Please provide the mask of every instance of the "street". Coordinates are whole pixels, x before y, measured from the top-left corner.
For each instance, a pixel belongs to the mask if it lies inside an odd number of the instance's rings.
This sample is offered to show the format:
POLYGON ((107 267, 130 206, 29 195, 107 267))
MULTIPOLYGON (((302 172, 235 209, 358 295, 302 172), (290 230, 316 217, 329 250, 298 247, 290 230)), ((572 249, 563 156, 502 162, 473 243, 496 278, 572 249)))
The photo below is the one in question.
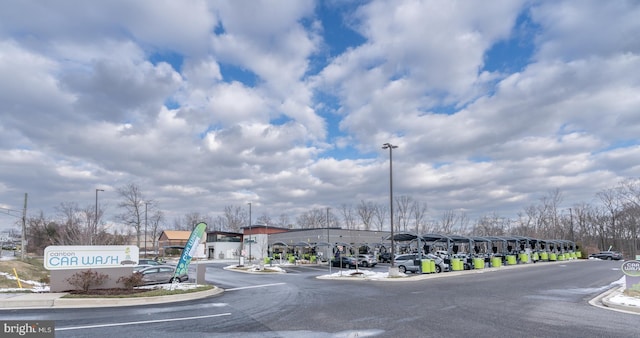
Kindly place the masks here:
MULTIPOLYGON (((227 290, 219 296, 174 304, 154 305, 124 308, 21 310, 0 312, 0 318, 7 320, 56 320, 56 337, 104 337, 108 336, 151 337, 201 336, 212 337, 449 337, 525 337, 635 337, 640 331, 638 316, 603 309, 589 305, 588 301, 608 288, 622 276, 619 262, 587 260, 550 264, 540 263, 515 269, 482 272, 470 271, 461 275, 412 281, 369 281, 320 280, 315 277, 329 272, 327 266, 287 266, 288 274, 248 274, 223 270, 224 264, 207 264, 206 281, 227 290)), ((388 265, 378 265, 374 270, 387 271, 388 265)))

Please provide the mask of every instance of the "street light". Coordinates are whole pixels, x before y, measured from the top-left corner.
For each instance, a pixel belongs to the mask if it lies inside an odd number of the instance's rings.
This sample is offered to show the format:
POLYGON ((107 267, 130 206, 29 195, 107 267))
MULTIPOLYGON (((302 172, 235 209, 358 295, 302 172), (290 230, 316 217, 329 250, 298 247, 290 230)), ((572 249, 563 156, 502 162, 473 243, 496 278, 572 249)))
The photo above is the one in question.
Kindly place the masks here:
POLYGON ((94 232, 97 231, 98 219, 98 192, 100 191, 104 192, 104 190, 102 189, 95 189, 96 196, 95 199, 95 221, 94 228, 89 231, 91 231, 90 236, 90 245, 94 245, 93 240, 94 232))
POLYGON ((145 252, 144 256, 147 257, 147 219, 147 215, 148 203, 149 202, 145 201, 145 222, 144 241, 144 246, 145 252))
POLYGON ((392 162, 392 150, 399 147, 386 142, 382 147, 382 149, 389 149, 389 158, 390 168, 389 175, 390 181, 389 187, 390 185, 390 215, 391 233, 390 231, 391 239, 391 255, 390 259, 391 263, 391 268, 395 267, 395 256, 394 258, 395 253, 394 246, 395 246, 394 237, 393 213, 393 185, 392 162))
POLYGON ((249 259, 250 263, 252 261, 251 244, 252 244, 251 242, 252 224, 251 205, 252 207, 251 202, 248 203, 249 207, 249 259))
POLYGON ((330 243, 329 228, 329 212, 330 208, 328 206, 326 209, 327 233, 327 259, 329 267, 329 272, 331 275, 332 261, 331 263, 332 256, 332 252, 330 252, 331 247, 332 248, 330 243))

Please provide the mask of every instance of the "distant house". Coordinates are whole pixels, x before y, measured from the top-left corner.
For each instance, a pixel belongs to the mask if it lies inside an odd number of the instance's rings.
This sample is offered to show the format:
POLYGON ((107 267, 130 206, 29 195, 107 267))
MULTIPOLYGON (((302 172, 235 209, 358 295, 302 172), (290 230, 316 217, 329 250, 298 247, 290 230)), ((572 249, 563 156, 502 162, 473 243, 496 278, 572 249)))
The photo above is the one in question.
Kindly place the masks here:
MULTIPOLYGON (((187 243, 189 238, 191 234, 191 231, 172 230, 163 230, 158 240, 158 244, 159 254, 163 256, 173 253, 177 250, 177 254, 180 254, 187 243)), ((205 252, 205 245, 206 237, 203 236, 200 243, 196 255, 193 257, 206 257, 205 252)))

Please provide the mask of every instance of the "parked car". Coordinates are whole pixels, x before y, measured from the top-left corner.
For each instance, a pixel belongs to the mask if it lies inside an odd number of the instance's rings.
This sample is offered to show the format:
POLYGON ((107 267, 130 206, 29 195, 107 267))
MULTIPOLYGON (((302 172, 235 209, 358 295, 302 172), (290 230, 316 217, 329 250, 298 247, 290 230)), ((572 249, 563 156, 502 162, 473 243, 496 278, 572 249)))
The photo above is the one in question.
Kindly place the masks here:
POLYGON ((400 272, 404 273, 409 272, 417 273, 420 269, 419 265, 415 264, 415 260, 417 256, 416 254, 401 254, 395 256, 394 261, 400 272))
POLYGON ((367 267, 375 267, 375 266, 378 262, 374 255, 368 254, 362 254, 358 255, 358 262, 360 266, 367 267))
POLYGON ((604 251, 602 252, 596 253, 589 255, 589 258, 595 258, 607 260, 621 260, 623 257, 621 253, 620 252, 612 251, 604 251))
POLYGON ((391 261, 391 253, 387 252, 383 253, 382 252, 379 256, 379 261, 383 263, 390 263, 391 261))
POLYGON ((136 272, 140 270, 145 269, 151 267, 155 266, 154 265, 144 264, 140 265, 137 265, 133 267, 133 271, 136 272))
POLYGON ((139 265, 166 265, 164 263, 154 259, 139 259, 138 264, 139 265))
MULTIPOLYGON (((395 260, 396 266, 398 266, 400 272, 405 273, 408 271, 411 272, 416 273, 420 272, 420 261, 415 262, 418 258, 418 254, 403 254, 401 255, 396 255, 395 260)), ((423 254, 421 259, 429 259, 434 260, 436 273, 440 273, 444 271, 449 271, 449 265, 440 257, 433 254, 423 254)))
POLYGON ((333 267, 357 268, 358 263, 355 258, 346 256, 341 256, 338 258, 333 258, 331 262, 333 267))
POLYGON ((450 268, 449 264, 445 263, 444 259, 436 255, 432 254, 427 254, 422 256, 424 257, 422 258, 431 259, 435 261, 435 265, 436 273, 440 273, 444 271, 450 271, 450 268))
POLYGON ((136 273, 142 274, 143 285, 160 284, 176 282, 183 282, 188 280, 189 278, 186 273, 179 276, 174 276, 176 267, 169 265, 155 265, 157 266, 152 266, 133 272, 136 273))

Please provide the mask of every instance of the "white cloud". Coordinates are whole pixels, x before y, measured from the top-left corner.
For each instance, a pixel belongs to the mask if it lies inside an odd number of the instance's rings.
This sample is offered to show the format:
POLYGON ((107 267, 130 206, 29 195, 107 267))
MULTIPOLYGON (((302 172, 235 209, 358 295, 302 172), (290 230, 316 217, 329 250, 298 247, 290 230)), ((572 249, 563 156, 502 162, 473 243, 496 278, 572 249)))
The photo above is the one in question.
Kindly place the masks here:
POLYGON ((563 1, 547 2, 501 1, 488 3, 402 0, 353 3, 354 11, 340 13, 363 40, 356 45, 323 35, 328 29, 315 2, 159 1, 91 3, 64 1, 53 4, 29 1, 0 4, 0 99, 3 111, 0 128, 0 195, 3 205, 19 208, 23 192, 30 192, 33 209, 50 210, 62 201, 92 202, 96 185, 108 190, 99 197, 116 213, 116 187, 135 181, 173 217, 192 211, 219 213, 225 205, 244 205, 249 199, 274 216, 347 203, 356 204, 363 200, 386 203, 388 196, 388 153, 380 148, 386 141, 400 146, 394 152, 395 193, 427 202, 433 218, 442 210, 463 209, 476 216, 498 210, 510 216, 551 189, 563 188, 567 204, 590 199, 596 190, 616 184, 621 178, 640 175, 639 125, 640 47, 637 39, 639 6, 632 2, 563 1), (493 73, 483 70, 488 51, 498 42, 512 41, 523 19, 532 31, 532 50, 516 73, 493 73), (345 43, 343 54, 326 56, 330 43, 345 43))

